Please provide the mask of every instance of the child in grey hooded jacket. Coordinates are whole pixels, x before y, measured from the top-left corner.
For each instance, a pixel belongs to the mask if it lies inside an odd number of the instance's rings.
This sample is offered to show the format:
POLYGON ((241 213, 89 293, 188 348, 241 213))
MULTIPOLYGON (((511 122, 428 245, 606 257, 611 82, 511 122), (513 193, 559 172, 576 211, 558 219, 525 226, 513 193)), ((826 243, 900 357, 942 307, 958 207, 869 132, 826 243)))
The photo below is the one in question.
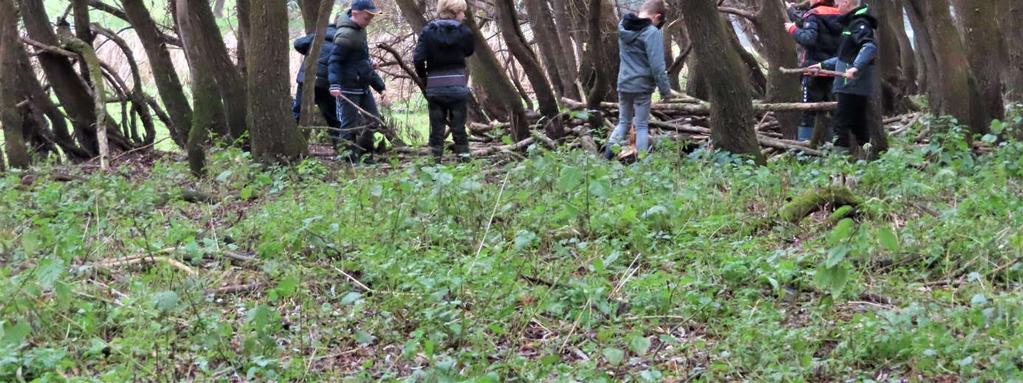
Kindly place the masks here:
POLYGON ((651 105, 651 95, 655 89, 659 90, 662 99, 672 98, 670 86, 665 66, 664 37, 660 28, 664 22, 665 6, 663 0, 648 0, 641 6, 639 14, 629 13, 624 17, 619 26, 620 67, 617 86, 620 106, 619 124, 611 134, 605 154, 607 158, 612 158, 612 148, 621 144, 629 129, 630 122, 634 124, 636 129, 636 149, 640 156, 648 150, 649 142, 648 123, 651 105))

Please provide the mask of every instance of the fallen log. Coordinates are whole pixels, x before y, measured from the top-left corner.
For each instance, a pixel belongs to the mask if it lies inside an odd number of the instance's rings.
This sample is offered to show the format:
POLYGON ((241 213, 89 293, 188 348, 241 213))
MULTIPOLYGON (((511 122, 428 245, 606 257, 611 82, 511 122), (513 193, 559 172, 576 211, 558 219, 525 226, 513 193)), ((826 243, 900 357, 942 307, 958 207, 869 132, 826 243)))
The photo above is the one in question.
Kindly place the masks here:
POLYGON ((855 209, 863 202, 860 198, 853 194, 851 190, 845 187, 836 187, 832 186, 817 190, 810 191, 798 196, 783 207, 779 213, 780 218, 791 223, 798 223, 801 219, 826 206, 830 206, 837 209, 847 205, 855 209))
MULTIPOLYGON (((774 112, 815 111, 831 111, 837 109, 837 102, 803 103, 771 103, 753 102, 754 110, 759 113, 774 112)), ((693 103, 656 103, 651 105, 651 111, 670 112, 676 112, 691 115, 709 115, 711 108, 709 103, 701 103, 697 104, 693 103)), ((581 111, 587 109, 585 103, 567 98, 562 98, 563 104, 573 110, 581 111)), ((601 109, 614 110, 619 109, 619 104, 611 102, 601 102, 601 109)))
MULTIPOLYGON (((825 156, 824 152, 812 148, 799 142, 769 137, 763 134, 756 134, 761 146, 778 149, 794 151, 800 151, 807 155, 818 156, 825 156)), ((700 135, 711 136, 711 129, 697 126, 672 124, 656 121, 650 121, 648 125, 658 128, 672 130, 679 132, 700 135)))

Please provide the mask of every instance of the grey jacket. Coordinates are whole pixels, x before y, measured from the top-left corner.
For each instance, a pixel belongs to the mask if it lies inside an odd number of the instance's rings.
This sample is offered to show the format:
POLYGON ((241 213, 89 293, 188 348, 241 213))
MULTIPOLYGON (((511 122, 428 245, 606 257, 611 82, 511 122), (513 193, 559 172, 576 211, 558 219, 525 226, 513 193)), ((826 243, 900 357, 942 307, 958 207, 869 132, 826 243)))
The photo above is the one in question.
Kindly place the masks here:
POLYGON ((650 19, 640 18, 632 13, 628 13, 619 25, 620 68, 618 78, 617 91, 623 93, 644 93, 649 94, 658 88, 662 96, 667 96, 671 93, 670 85, 665 66, 664 39, 662 31, 651 23, 650 19))

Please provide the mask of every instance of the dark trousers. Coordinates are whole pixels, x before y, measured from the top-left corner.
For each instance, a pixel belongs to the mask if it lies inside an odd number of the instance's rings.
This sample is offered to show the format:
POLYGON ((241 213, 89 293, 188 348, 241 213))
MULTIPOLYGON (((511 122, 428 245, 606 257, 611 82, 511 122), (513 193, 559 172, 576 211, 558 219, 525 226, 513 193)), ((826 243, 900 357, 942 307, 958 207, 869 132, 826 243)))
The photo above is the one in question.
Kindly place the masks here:
POLYGON ((465 127, 467 111, 467 97, 463 95, 435 95, 427 97, 430 123, 429 145, 431 146, 434 155, 442 155, 443 147, 447 134, 447 127, 451 129, 455 144, 454 148, 456 153, 468 153, 468 137, 465 127))
POLYGON ((333 137, 345 140, 348 144, 350 149, 356 154, 361 154, 371 149, 373 142, 373 135, 375 131, 372 127, 378 123, 371 117, 367 116, 353 104, 379 118, 379 113, 375 99, 369 89, 357 90, 343 89, 342 94, 347 100, 339 97, 335 99, 340 123, 340 134, 333 137))
POLYGON ((834 129, 837 136, 835 146, 842 147, 850 147, 850 137, 855 138, 857 145, 860 146, 869 142, 869 134, 867 126, 867 114, 869 99, 867 96, 839 93, 837 95, 838 104, 838 108, 834 118, 834 129))
MULTIPOLYGON (((832 93, 833 78, 827 77, 804 76, 802 79, 802 103, 808 103, 827 102, 833 100, 832 93)), ((804 129, 801 139, 806 140, 810 139, 809 134, 812 134, 812 130, 816 123, 816 118, 819 112, 815 111, 804 111, 801 118, 800 128, 804 129)))
MULTIPOLYGON (((333 128, 340 128, 340 123, 336 108, 336 103, 334 97, 330 95, 329 88, 315 87, 314 92, 315 102, 328 125, 333 128)), ((294 100, 292 110, 296 121, 299 119, 301 110, 301 100, 303 89, 303 83, 299 83, 294 100)), ((332 130, 331 136, 338 134, 332 130)))

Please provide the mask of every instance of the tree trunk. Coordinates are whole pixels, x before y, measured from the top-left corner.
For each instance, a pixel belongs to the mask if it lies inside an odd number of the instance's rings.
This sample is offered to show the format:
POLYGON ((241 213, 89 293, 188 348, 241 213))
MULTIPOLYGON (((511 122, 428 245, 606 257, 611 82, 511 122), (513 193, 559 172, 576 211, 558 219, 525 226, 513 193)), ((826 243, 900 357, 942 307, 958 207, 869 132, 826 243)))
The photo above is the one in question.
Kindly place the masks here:
POLYGON ((910 20, 910 24, 913 30, 915 47, 914 54, 914 59, 917 69, 917 90, 921 93, 928 93, 929 78, 933 78, 936 64, 929 62, 934 57, 930 53, 932 48, 928 31, 922 19, 922 15, 918 14, 915 9, 906 2, 909 0, 896 0, 903 4, 903 10, 910 20))
POLYGON ((213 69, 204 65, 208 62, 202 58, 206 55, 206 46, 196 40, 196 34, 200 32, 196 30, 188 9, 192 4, 204 0, 177 0, 175 12, 177 16, 180 37, 183 43, 190 71, 193 103, 195 107, 190 124, 190 129, 187 137, 186 150, 190 169, 197 178, 205 175, 205 148, 208 144, 209 134, 228 135, 227 123, 221 98, 218 92, 213 69))
POLYGON ((317 70, 317 63, 319 59, 325 36, 327 25, 329 24, 331 11, 335 0, 321 0, 317 11, 318 17, 314 26, 314 36, 312 45, 303 63, 306 76, 305 84, 310 85, 303 87, 300 102, 301 107, 300 114, 300 125, 311 126, 317 120, 315 111, 315 81, 317 70))
MULTIPOLYGON (((87 0, 71 0, 71 4, 74 28, 75 35, 81 40, 92 46, 94 39, 89 29, 90 20, 89 15, 89 8, 87 0)), ((84 62, 79 63, 81 76, 89 84, 92 80, 89 71, 84 62)))
MULTIPOLYGON (((227 138, 231 136, 224 104, 215 79, 219 73, 217 69, 208 58, 213 54, 209 50, 209 46, 201 41, 204 31, 198 27, 195 17, 191 16, 194 12, 188 8, 194 5, 202 6, 203 0, 176 0, 176 10, 180 37, 183 43, 190 70, 193 104, 195 108, 191 124, 200 124, 199 131, 207 131, 203 135, 211 134, 220 138, 227 138)), ((189 140, 196 134, 190 133, 197 128, 193 125, 188 134, 189 140)), ((205 139, 202 144, 206 144, 205 139)), ((189 147, 193 146, 190 142, 189 147)))
POLYGON ((277 0, 251 0, 250 5, 250 25, 260 26, 252 29, 248 45, 250 52, 260 52, 248 56, 248 85, 250 89, 260 89, 259 93, 254 91, 248 101, 249 107, 248 121, 253 157, 265 163, 292 162, 306 153, 307 148, 302 135, 297 128, 288 104, 289 97, 288 24, 288 10, 285 2, 277 0))
POLYGON ((884 114, 889 115, 901 114, 908 111, 908 103, 907 94, 904 87, 902 64, 900 46, 898 39, 897 32, 903 25, 903 18, 900 9, 893 7, 893 0, 876 0, 871 2, 880 24, 877 33, 877 42, 879 52, 877 60, 878 64, 879 79, 881 83, 880 91, 881 107, 884 114))
POLYGON ((710 119, 712 144, 720 148, 734 153, 751 155, 758 163, 765 163, 754 129, 754 111, 752 103, 752 94, 749 87, 749 73, 737 51, 733 49, 719 49, 731 45, 728 27, 719 16, 715 0, 678 0, 673 3, 685 14, 685 26, 692 40, 698 42, 693 48, 700 59, 695 62, 696 72, 707 76, 706 81, 713 82, 714 86, 709 89, 709 96, 712 106, 710 119), (715 61, 706 59, 715 56, 715 61))
MULTIPOLYGON (((764 45, 764 57, 768 64, 768 71, 765 101, 770 103, 791 102, 799 102, 801 94, 801 88, 797 78, 791 75, 781 73, 779 68, 794 68, 797 64, 797 54, 795 46, 786 32, 783 26, 787 19, 782 3, 776 0, 757 0, 759 10, 755 19, 751 20, 756 31, 764 45)), ((776 117, 781 125, 781 132, 786 139, 795 139, 801 114, 796 111, 786 113, 777 113, 776 117)))
POLYGON ((501 31, 510 52, 521 65, 532 86, 533 91, 537 98, 540 113, 547 119, 547 133, 550 138, 559 139, 565 134, 558 118, 559 113, 558 98, 555 94, 536 57, 535 53, 526 42, 519 27, 513 0, 499 0, 495 5, 497 16, 501 31))
POLYGON ((469 58, 468 63, 473 83, 482 86, 486 95, 485 103, 500 108, 501 114, 509 118, 512 129, 512 136, 515 141, 521 141, 529 136, 529 128, 524 109, 513 84, 503 69, 495 53, 487 43, 470 9, 467 14, 464 24, 473 31, 474 36, 475 54, 469 58))
POLYGON ((172 124, 168 127, 172 139, 180 146, 184 148, 191 125, 192 110, 185 95, 170 55, 161 33, 142 0, 122 0, 121 3, 128 18, 136 32, 146 52, 152 72, 153 78, 161 99, 166 108, 172 124))
POLYGON ((565 81, 560 72, 564 65, 560 63, 561 59, 560 55, 562 51, 559 40, 556 34, 554 22, 551 18, 552 13, 546 1, 527 1, 525 4, 530 27, 533 33, 535 43, 539 48, 541 60, 555 91, 559 97, 566 97, 566 89, 571 89, 570 84, 565 81))
POLYGON ((198 59, 205 61, 204 67, 210 68, 216 73, 214 77, 217 84, 217 89, 223 101, 228 127, 227 138, 233 140, 242 136, 246 129, 246 98, 245 81, 229 55, 221 33, 217 25, 208 1, 187 0, 189 15, 193 31, 193 41, 202 45, 206 54, 198 59))
POLYGON ((1005 37, 1006 49, 1005 83, 1009 99, 1016 102, 1023 102, 1023 55, 1023 2, 1016 0, 999 0, 1001 18, 1000 23, 1002 33, 1005 37))
POLYGON ((246 63, 246 54, 247 50, 246 45, 251 29, 249 22, 250 18, 249 5, 249 0, 237 0, 236 7, 238 21, 237 42, 236 53, 237 68, 243 79, 248 77, 248 73, 246 63))
POLYGON ((319 16, 319 12, 322 3, 318 0, 298 0, 296 2, 300 9, 303 20, 303 24, 306 36, 307 35, 317 32, 316 25, 318 25, 319 16))
POLYGON ((922 22, 930 39, 930 50, 923 51, 929 67, 933 66, 928 76, 928 97, 931 109, 939 114, 951 115, 957 118, 961 124, 970 124, 972 132, 984 134, 987 130, 987 126, 977 124, 978 119, 973 119, 971 101, 975 93, 971 76, 971 71, 964 46, 950 12, 949 0, 907 0, 910 6, 922 22))
POLYGON ((601 22, 602 14, 607 10, 602 7, 603 0, 590 0, 587 22, 589 40, 588 45, 587 60, 594 69, 593 74, 595 78, 587 96, 587 108, 592 111, 590 115, 590 125, 593 129, 603 126, 604 117, 600 108, 600 104, 608 92, 613 91, 611 81, 606 72, 599 69, 602 65, 601 59, 608 59, 607 51, 609 47, 605 45, 601 35, 601 22))
POLYGON ((223 11, 225 4, 226 0, 215 0, 213 10, 215 17, 219 18, 223 17, 223 11))
MULTIPOLYGON (((966 46, 970 68, 973 74, 975 93, 971 103, 972 113, 971 126, 982 126, 986 132, 992 120, 1004 120, 1005 112, 1002 96, 1003 88, 1001 78, 1002 67, 1007 65, 997 58, 1003 57, 1004 48, 1003 37, 997 23, 998 17, 997 1, 954 0, 957 19, 961 24, 965 41, 969 42, 966 46)), ((1009 63, 1009 65, 1022 66, 1021 62, 1009 63)))
MULTIPOLYGON (((22 115, 16 106, 19 101, 17 89, 13 84, 19 76, 34 75, 30 73, 19 73, 18 57, 16 53, 16 49, 21 49, 17 28, 17 12, 12 0, 0 0, 0 82, 5 85, 0 87, 0 123, 3 129, 6 154, 11 167, 26 169, 30 164, 30 156, 23 135, 22 125, 23 127, 22 115)), ((0 168, 2 168, 2 156, 0 156, 0 168)))
POLYGON ((907 35, 904 8, 901 0, 886 0, 889 8, 893 17, 891 18, 894 29, 894 33, 898 41, 900 56, 900 67, 902 71, 902 87, 905 95, 911 95, 916 94, 919 90, 917 82, 919 69, 916 59, 915 49, 907 35))
MULTIPOLYGON (((98 153, 98 146, 95 135, 96 130, 94 126, 96 119, 95 110, 90 93, 81 77, 77 74, 68 58, 59 54, 47 52, 41 52, 37 57, 40 64, 63 109, 71 120, 74 127, 75 135, 82 147, 92 156, 98 153)), ((52 46, 59 46, 57 38, 50 26, 48 18, 41 0, 20 0, 20 9, 25 28, 33 40, 52 46)))
POLYGON ((553 20, 555 29, 555 33, 560 42, 561 53, 558 61, 561 66, 559 72, 563 78, 562 81, 565 85, 566 95, 573 96, 580 99, 580 92, 577 84, 578 74, 578 63, 576 58, 576 54, 572 31, 571 14, 568 9, 568 0, 551 0, 550 3, 554 16, 553 20))

